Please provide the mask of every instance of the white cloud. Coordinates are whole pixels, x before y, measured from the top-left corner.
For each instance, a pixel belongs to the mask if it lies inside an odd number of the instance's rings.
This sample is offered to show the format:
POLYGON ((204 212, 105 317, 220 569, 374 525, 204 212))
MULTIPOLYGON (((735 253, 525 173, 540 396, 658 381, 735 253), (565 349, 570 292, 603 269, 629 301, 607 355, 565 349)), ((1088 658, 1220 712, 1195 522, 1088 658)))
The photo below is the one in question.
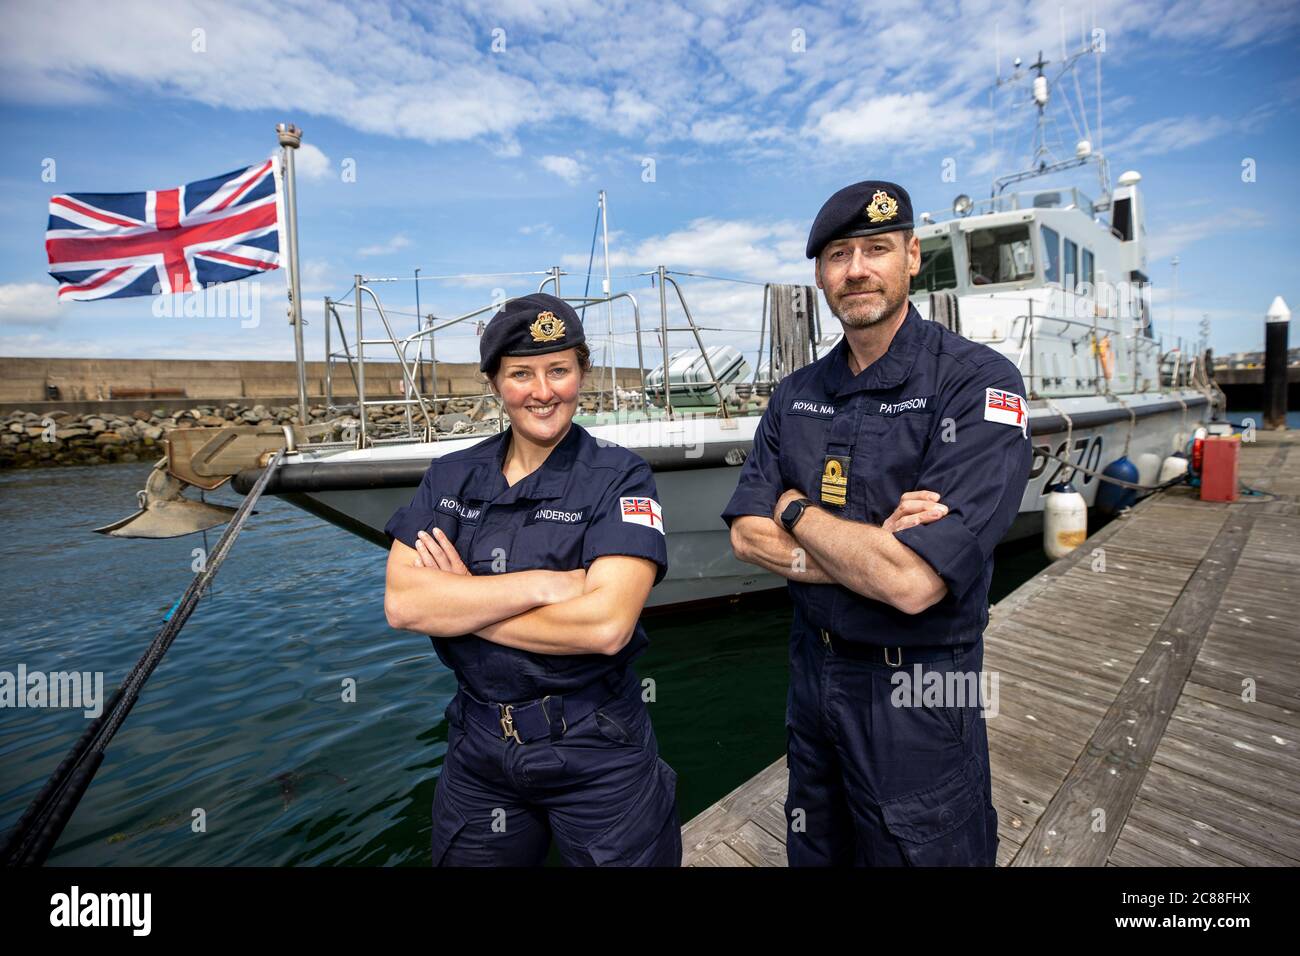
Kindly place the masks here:
MULTIPOLYGON (((611 245, 611 265, 620 268, 652 268, 659 265, 696 271, 707 271, 758 281, 810 282, 811 267, 803 255, 807 228, 791 222, 763 222, 701 218, 691 222, 683 229, 645 239, 629 249, 611 245)), ((586 269, 587 253, 573 253, 562 257, 566 267, 586 269)))
MULTIPOLYGON (((102 339, 94 339, 69 336, 52 335, 45 331, 0 336, 0 353, 9 356, 48 357, 68 357, 85 358, 114 356, 117 343, 110 344, 102 339)), ((211 354, 206 350, 198 349, 194 354, 211 354)))
MULTIPOLYGON (((939 15, 922 0, 875 0, 827 9, 721 0, 687 7, 668 0, 650 18, 633 0, 557 0, 540 5, 517 0, 492 5, 450 0, 437 6, 436 20, 403 4, 358 6, 335 0, 267 5, 248 0, 227 0, 218 14, 203 0, 170 0, 166 5, 104 4, 95 0, 66 0, 54 18, 35 0, 7 3, 9 29, 0 34, 0 97, 27 104, 98 103, 124 92, 156 93, 223 108, 288 111, 332 118, 356 130, 435 143, 477 140, 503 158, 522 155, 521 135, 561 123, 642 140, 646 152, 673 140, 732 150, 741 158, 773 159, 793 145, 805 155, 836 162, 876 145, 954 151, 967 145, 982 119, 997 36, 1006 68, 1010 56, 1059 46, 1058 4, 973 2, 939 15), (505 30, 505 50, 491 49, 496 28, 505 30), (195 30, 204 31, 201 51, 196 49, 195 30)), ((1300 7, 1257 0, 1098 0, 1086 10, 1068 10, 1065 25, 1072 42, 1091 24, 1091 9, 1115 48, 1138 52, 1152 40, 1198 46, 1200 55, 1281 41, 1300 20, 1300 7)), ((304 177, 327 175, 328 159, 303 153, 304 177)))
POLYGON ((907 93, 890 93, 859 102, 852 102, 823 114, 811 125, 810 133, 833 145, 863 147, 883 147, 922 141, 941 130, 949 143, 970 141, 968 131, 981 123, 982 111, 951 102, 937 101, 934 94, 918 91, 907 93))
POLYGON ((328 178, 332 172, 330 160, 319 148, 308 142, 303 142, 297 150, 295 158, 295 171, 298 176, 304 179, 318 181, 328 178))
POLYGON ((358 255, 367 257, 385 255, 390 254, 411 245, 411 241, 402 234, 397 234, 385 242, 366 246, 358 250, 358 255))
POLYGON ((1225 48, 1232 49, 1262 40, 1279 41, 1300 23, 1300 9, 1293 4, 1280 4, 1263 0, 1175 0, 1151 27, 1152 36, 1161 39, 1186 42, 1212 37, 1225 48))
POLYGON ((0 284, 0 324, 10 325, 27 324, 45 325, 59 318, 61 308, 57 295, 58 284, 53 280, 42 282, 29 282, 0 284))
POLYGON ((1231 131, 1236 124, 1217 116, 1200 117, 1192 116, 1166 117, 1135 127, 1107 149, 1128 159, 1146 155, 1159 155, 1192 147, 1219 137, 1231 131))
POLYGON ((554 155, 545 155, 538 160, 539 164, 547 171, 561 178, 570 185, 574 185, 583 179, 586 173, 584 166, 576 158, 554 155))
POLYGON ((1201 219, 1161 226, 1156 230, 1148 221, 1148 256, 1151 261, 1165 259, 1212 235, 1244 229, 1255 229, 1269 224, 1268 217, 1254 209, 1244 208, 1234 211, 1232 222, 1228 225, 1219 219, 1208 216, 1201 219))

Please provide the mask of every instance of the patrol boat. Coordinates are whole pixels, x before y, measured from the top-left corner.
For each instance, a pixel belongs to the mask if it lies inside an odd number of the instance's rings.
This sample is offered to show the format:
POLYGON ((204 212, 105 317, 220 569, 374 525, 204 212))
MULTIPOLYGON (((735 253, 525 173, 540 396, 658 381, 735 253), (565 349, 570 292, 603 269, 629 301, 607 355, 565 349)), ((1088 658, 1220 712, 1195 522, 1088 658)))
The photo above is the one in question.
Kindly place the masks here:
MULTIPOLYGON (((1151 328, 1144 199, 1138 172, 1124 172, 1112 190, 1104 155, 1082 137, 1069 158, 1055 159, 1046 141, 1044 114, 1052 89, 1041 54, 1029 73, 1019 67, 998 86, 1029 85, 1039 115, 1031 167, 996 179, 987 199, 959 195, 948 210, 920 214, 916 225, 923 260, 910 292, 920 316, 1005 354, 1019 367, 1029 393, 1024 408, 1035 451, 1030 479, 1009 539, 1040 533, 1047 489, 1069 478, 1089 506, 1095 502, 1102 470, 1122 456, 1136 464, 1139 485, 1155 486, 1165 458, 1182 450, 1199 423, 1220 417, 1225 401, 1200 360, 1177 362, 1162 376, 1162 349, 1151 328), (1093 201, 1075 186, 1040 183, 1030 191, 1008 189, 1091 165, 1099 178, 1100 196, 1093 201)), ((601 410, 575 418, 598 439, 629 447, 653 467, 665 518, 670 570, 648 599, 649 608, 677 607, 783 587, 784 579, 735 560, 720 512, 730 497, 772 387, 786 374, 833 349, 841 334, 822 331, 817 290, 807 286, 765 285, 756 338, 751 316, 719 329, 697 324, 679 280, 695 275, 659 267, 649 274, 658 299, 657 322, 646 327, 635 295, 610 292, 608 264, 602 296, 562 296, 583 314, 592 345, 635 344, 638 387, 625 389, 596 369, 601 410), (690 336, 690 348, 670 350, 672 334, 690 336), (670 325, 669 293, 673 297, 684 324, 670 325), (723 333, 728 342, 705 345, 704 333, 723 333), (659 365, 645 372, 652 345, 659 365)), ((394 334, 377 290, 382 282, 357 275, 349 304, 325 299, 326 403, 333 407, 330 382, 335 365, 346 365, 357 392, 355 427, 338 440, 318 441, 326 425, 189 429, 169 435, 169 453, 152 474, 138 513, 101 531, 124 536, 167 536, 201 530, 224 520, 219 509, 183 498, 187 485, 211 489, 232 478, 235 490, 248 493, 273 449, 286 448, 286 456, 264 490, 384 548, 388 543, 382 529, 396 508, 408 503, 432 459, 482 440, 483 430, 503 427, 499 417, 442 434, 431 417, 449 398, 418 386, 432 359, 436 336, 495 312, 495 302, 401 338, 394 334), (367 396, 365 370, 376 346, 400 365, 405 398, 367 396), (398 434, 382 434, 373 415, 401 407, 406 421, 398 434), (349 346, 339 309, 344 304, 355 313, 355 336, 349 346), (331 323, 342 338, 342 348, 331 350, 331 323)), ((544 272, 537 290, 561 293, 562 269, 544 272)), ((1062 58, 1058 80, 1091 49, 1062 58)), ((305 363, 299 359, 300 395, 306 395, 305 363)))

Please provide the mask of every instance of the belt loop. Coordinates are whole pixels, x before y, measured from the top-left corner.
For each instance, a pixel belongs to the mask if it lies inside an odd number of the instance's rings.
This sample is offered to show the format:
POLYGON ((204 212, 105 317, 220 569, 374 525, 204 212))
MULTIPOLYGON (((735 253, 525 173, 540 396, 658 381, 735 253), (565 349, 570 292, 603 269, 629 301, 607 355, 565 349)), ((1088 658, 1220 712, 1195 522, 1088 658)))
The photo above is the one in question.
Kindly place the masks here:
POLYGON ((542 712, 548 721, 551 741, 556 743, 567 731, 567 723, 564 716, 563 696, 553 696, 549 695, 541 699, 542 712), (555 711, 555 717, 550 712, 551 706, 555 711))

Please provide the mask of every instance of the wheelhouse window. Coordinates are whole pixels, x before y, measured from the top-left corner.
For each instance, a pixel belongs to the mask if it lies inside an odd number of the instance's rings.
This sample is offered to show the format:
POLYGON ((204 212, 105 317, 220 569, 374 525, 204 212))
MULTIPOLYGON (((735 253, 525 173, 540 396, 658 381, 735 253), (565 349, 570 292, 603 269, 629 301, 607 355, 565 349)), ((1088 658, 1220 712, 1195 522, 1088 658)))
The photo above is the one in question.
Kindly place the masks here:
POLYGON ((1078 265, 1078 246, 1074 241, 1068 239, 1064 240, 1064 275, 1069 290, 1074 291, 1081 280, 1078 265))
POLYGON ((1084 247, 1082 251, 1082 261, 1080 281, 1092 286, 1094 282, 1094 259, 1092 251, 1084 247))
POLYGON ((1060 238, 1057 232, 1044 225, 1041 229, 1044 251, 1044 277, 1046 282, 1061 282, 1060 267, 1060 238))
POLYGON ((971 285, 984 285, 1018 281, 1032 278, 1034 271, 1033 252, 1028 224, 1018 224, 972 231, 967 238, 971 285))
POLYGON ((910 294, 914 294, 954 288, 958 285, 950 235, 940 235, 927 238, 921 240, 921 263, 918 273, 911 280, 910 294))

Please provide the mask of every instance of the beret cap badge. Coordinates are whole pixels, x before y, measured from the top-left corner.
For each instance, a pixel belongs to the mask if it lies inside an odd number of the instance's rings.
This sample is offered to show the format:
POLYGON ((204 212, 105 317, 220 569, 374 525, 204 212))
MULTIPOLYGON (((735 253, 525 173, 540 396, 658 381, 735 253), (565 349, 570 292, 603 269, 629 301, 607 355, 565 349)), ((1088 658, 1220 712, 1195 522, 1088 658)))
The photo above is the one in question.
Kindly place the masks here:
POLYGON ((533 341, 538 342, 550 342, 559 340, 564 336, 565 328, 563 321, 550 311, 543 311, 538 314, 536 319, 528 328, 533 341))
POLYGON ((872 223, 885 222, 897 216, 898 210, 898 204, 896 200, 883 190, 877 190, 874 194, 871 202, 863 209, 872 223))

